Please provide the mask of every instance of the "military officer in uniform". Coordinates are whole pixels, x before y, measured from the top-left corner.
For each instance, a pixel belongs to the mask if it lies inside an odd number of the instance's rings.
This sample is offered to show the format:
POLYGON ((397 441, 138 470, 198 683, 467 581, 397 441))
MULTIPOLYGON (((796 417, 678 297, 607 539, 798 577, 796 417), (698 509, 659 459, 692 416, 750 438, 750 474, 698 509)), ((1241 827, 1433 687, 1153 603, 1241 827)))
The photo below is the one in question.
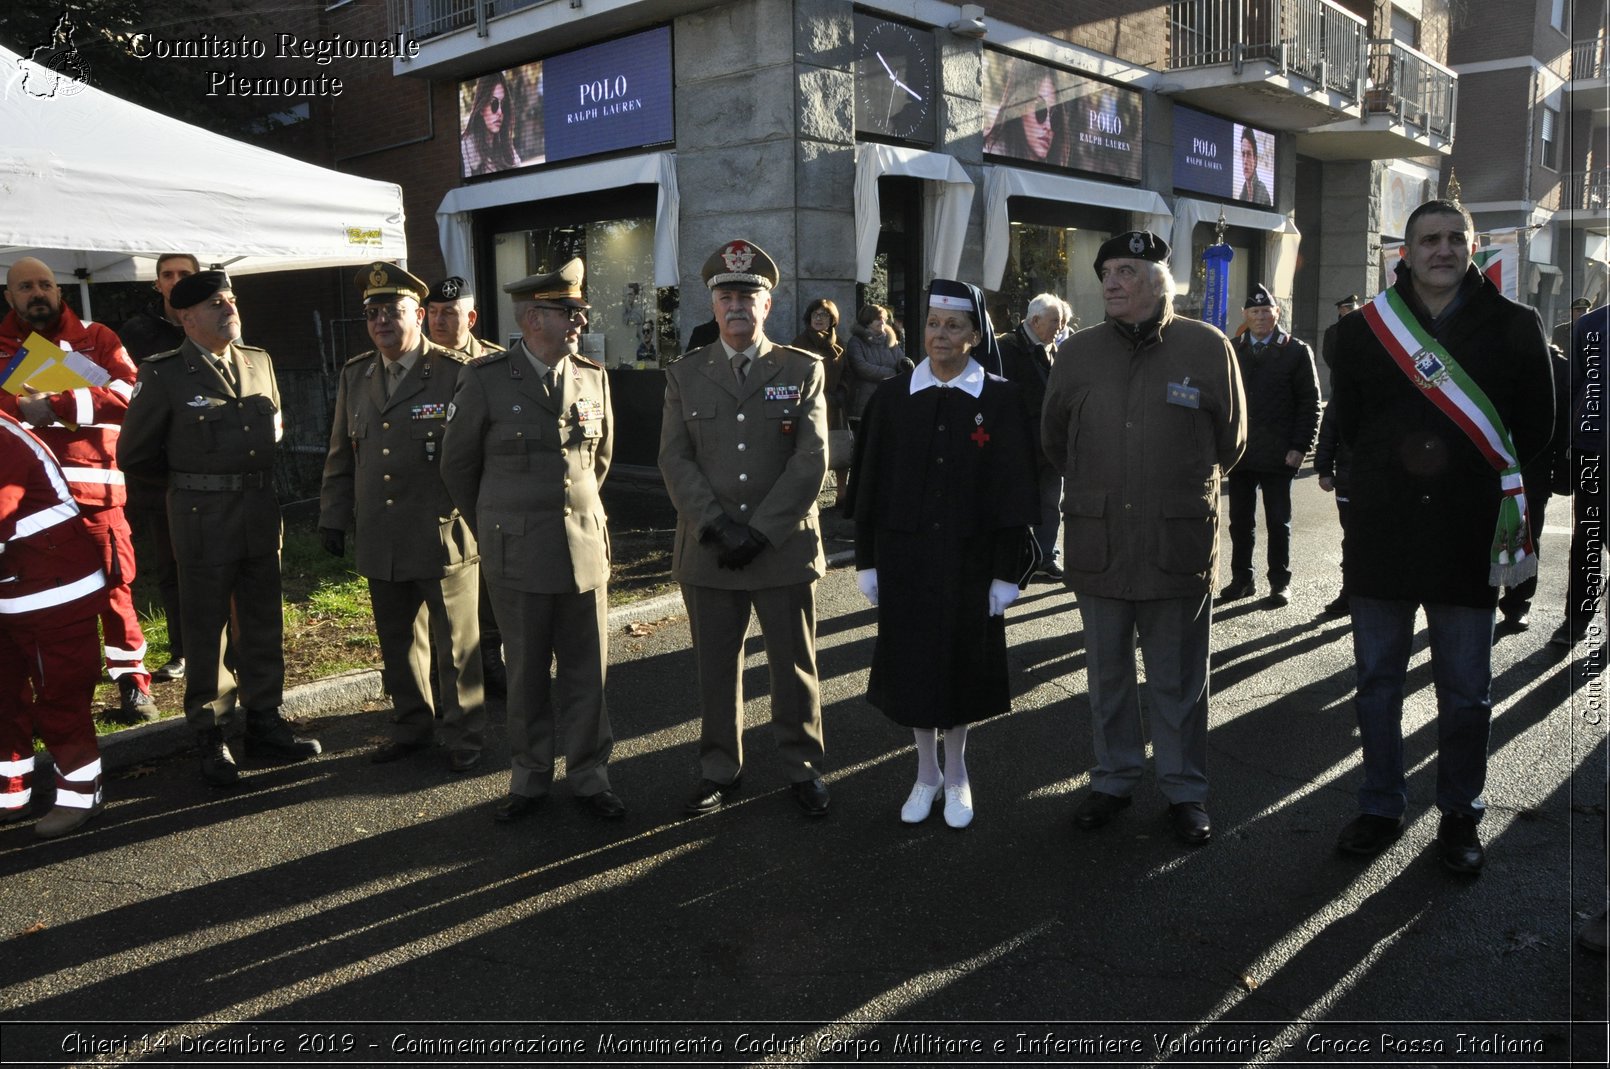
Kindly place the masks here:
POLYGON ((428 668, 433 636, 442 707, 442 733, 453 772, 467 772, 480 761, 485 719, 478 619, 479 557, 467 523, 454 507, 441 477, 440 454, 447 411, 464 357, 423 337, 425 283, 393 264, 373 263, 357 272, 368 332, 376 348, 350 360, 341 372, 323 481, 319 522, 324 549, 336 556, 344 555, 347 531, 356 530, 356 571, 366 577, 383 658, 383 677, 395 711, 391 738, 370 755, 375 764, 393 761, 433 743, 435 713, 428 668))
MULTIPOLYGON (((478 321, 474 295, 465 279, 450 275, 436 283, 430 290, 425 300, 426 327, 430 340, 439 346, 459 352, 467 359, 504 351, 502 346, 478 338, 471 332, 478 321)), ((506 671, 502 654, 502 642, 483 574, 481 579, 478 603, 482 665, 487 693, 501 698, 506 694, 506 671)))
POLYGON ((562 747, 573 792, 596 816, 624 817, 625 805, 611 788, 607 765, 613 742, 604 692, 607 663, 607 586, 611 556, 600 490, 611 464, 614 425, 605 369, 578 354, 580 335, 587 325, 583 263, 575 258, 555 272, 528 277, 507 286, 522 337, 509 351, 481 356, 462 369, 447 420, 442 476, 453 499, 478 537, 484 572, 508 658, 508 734, 513 766, 509 795, 494 814, 498 822, 512 822, 530 814, 551 788, 556 744, 562 747), (549 678, 555 660, 558 679, 549 678))
POLYGON ((717 341, 688 353, 669 367, 658 463, 679 516, 672 562, 688 611, 698 669, 702 712, 700 779, 684 808, 693 815, 715 812, 738 788, 743 765, 741 675, 744 639, 752 610, 759 619, 769 665, 774 730, 797 803, 809 816, 825 816, 830 798, 818 768, 824 751, 815 645, 814 583, 826 572, 816 504, 827 470, 824 370, 816 354, 770 342, 762 330, 780 272, 762 249, 741 239, 725 243, 702 267, 720 333, 717 341))
POLYGON ((179 570, 185 661, 184 712, 200 743, 202 776, 211 784, 226 788, 239 780, 233 751, 243 730, 235 714, 237 697, 245 712, 244 737, 247 749, 281 759, 302 759, 322 752, 318 740, 297 738, 281 712, 284 685, 283 626, 280 561, 282 526, 273 480, 274 450, 283 430, 278 391, 271 358, 264 350, 241 344, 241 323, 229 278, 222 270, 186 276, 173 287, 168 301, 179 313, 187 339, 179 348, 143 361, 118 446, 118 465, 127 472, 165 478, 172 539, 179 570), (234 672, 224 665, 225 631, 233 627, 234 672))

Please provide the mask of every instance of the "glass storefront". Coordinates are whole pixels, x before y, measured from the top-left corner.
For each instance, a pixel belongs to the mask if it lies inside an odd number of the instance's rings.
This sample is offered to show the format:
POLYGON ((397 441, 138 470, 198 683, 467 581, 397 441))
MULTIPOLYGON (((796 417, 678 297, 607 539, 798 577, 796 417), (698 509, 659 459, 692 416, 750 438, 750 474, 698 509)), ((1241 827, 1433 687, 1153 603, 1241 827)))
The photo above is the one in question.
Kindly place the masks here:
POLYGON ((1100 208, 1014 197, 1010 203, 1011 217, 1009 255, 999 290, 986 291, 986 300, 996 332, 1005 332, 1022 321, 1030 299, 1042 292, 1051 292, 1069 302, 1074 314, 1070 330, 1101 322, 1105 308, 1093 265, 1101 244, 1113 235, 1129 229, 1128 214, 1100 208))
POLYGON ((507 345, 517 338, 511 298, 502 287, 525 277, 555 270, 574 257, 586 264, 586 294, 591 307, 587 332, 582 337, 582 353, 612 370, 658 370, 681 352, 677 328, 678 289, 654 286, 654 235, 653 200, 631 191, 612 191, 606 206, 592 198, 567 198, 502 210, 487 220, 493 284, 483 295, 483 305, 492 313, 498 342, 507 345), (611 217, 575 222, 611 209, 611 217), (558 213, 568 217, 566 222, 553 222, 558 213))

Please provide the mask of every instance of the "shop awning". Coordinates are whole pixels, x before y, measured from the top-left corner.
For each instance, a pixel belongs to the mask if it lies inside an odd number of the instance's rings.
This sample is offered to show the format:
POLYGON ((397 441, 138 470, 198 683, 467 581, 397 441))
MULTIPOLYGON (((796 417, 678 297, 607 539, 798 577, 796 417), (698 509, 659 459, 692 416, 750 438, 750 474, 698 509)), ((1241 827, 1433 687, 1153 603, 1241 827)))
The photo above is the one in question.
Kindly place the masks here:
POLYGON ((1177 198, 1174 205, 1173 233, 1170 241, 1173 251, 1171 260, 1178 292, 1188 294, 1196 266, 1191 257, 1192 235, 1196 225, 1203 222, 1217 223, 1221 210, 1227 225, 1267 232, 1268 285, 1276 299, 1291 300, 1301 235, 1292 219, 1278 213, 1187 198, 1177 198))
POLYGON ((475 291, 472 211, 637 185, 658 186, 654 240, 654 285, 671 288, 680 284, 678 265, 679 200, 674 153, 669 151, 525 173, 449 190, 437 210, 439 237, 448 273, 464 277, 475 291))
POLYGON ((927 232, 925 246, 931 252, 924 284, 932 277, 957 278, 975 186, 958 161, 951 156, 914 149, 862 142, 856 145, 856 174, 854 194, 856 240, 856 281, 867 284, 872 279, 881 220, 878 179, 887 175, 919 178, 934 184, 928 188, 927 232))
POLYGON ((1169 233, 1173 218, 1163 198, 1154 191, 1010 167, 990 166, 985 168, 984 271, 984 289, 999 290, 1009 256, 1010 232, 1009 197, 1020 196, 1126 210, 1139 217, 1138 224, 1162 236, 1169 233))

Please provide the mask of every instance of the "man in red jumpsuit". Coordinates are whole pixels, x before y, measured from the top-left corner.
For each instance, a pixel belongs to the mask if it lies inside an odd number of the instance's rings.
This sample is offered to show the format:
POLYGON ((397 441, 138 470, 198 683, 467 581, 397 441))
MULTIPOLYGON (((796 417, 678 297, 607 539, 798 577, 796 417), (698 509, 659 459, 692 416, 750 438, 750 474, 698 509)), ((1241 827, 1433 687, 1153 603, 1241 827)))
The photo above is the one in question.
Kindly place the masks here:
POLYGON ((90 708, 101 662, 95 621, 107 603, 100 551, 87 529, 62 470, 46 446, 13 418, 0 412, 0 822, 29 816, 34 765, 33 739, 36 734, 50 751, 56 768, 55 805, 34 827, 39 837, 52 838, 73 831, 99 812, 102 805, 100 760, 90 708))
POLYGON ((0 410, 28 425, 53 453, 60 464, 89 531, 102 551, 102 566, 108 578, 108 597, 101 621, 107 668, 122 694, 118 717, 128 723, 157 719, 159 713, 150 695, 150 676, 144 664, 146 645, 129 587, 136 570, 130 530, 123 509, 126 499, 124 475, 115 465, 116 444, 137 371, 116 334, 102 324, 83 322, 65 305, 51 269, 35 258, 18 259, 7 273, 5 296, 11 310, 0 323, 0 362, 9 361, 35 331, 68 353, 85 357, 109 376, 103 385, 48 394, 28 389, 18 396, 0 389, 0 410))

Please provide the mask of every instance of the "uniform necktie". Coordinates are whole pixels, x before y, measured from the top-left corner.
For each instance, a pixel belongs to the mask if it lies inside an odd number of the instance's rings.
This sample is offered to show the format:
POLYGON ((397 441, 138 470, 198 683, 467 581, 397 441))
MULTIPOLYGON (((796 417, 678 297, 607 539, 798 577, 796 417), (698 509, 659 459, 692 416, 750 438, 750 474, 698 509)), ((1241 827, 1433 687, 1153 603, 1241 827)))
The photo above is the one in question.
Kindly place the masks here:
POLYGON ((216 359, 218 371, 225 383, 238 392, 238 380, 234 373, 232 362, 227 355, 219 355, 216 359))
POLYGON ((390 399, 398 387, 405 372, 405 368, 398 362, 392 362, 387 367, 386 398, 390 399))
POLYGON ((749 360, 748 354, 741 352, 734 356, 732 363, 733 368, 738 385, 742 386, 746 379, 749 360))

